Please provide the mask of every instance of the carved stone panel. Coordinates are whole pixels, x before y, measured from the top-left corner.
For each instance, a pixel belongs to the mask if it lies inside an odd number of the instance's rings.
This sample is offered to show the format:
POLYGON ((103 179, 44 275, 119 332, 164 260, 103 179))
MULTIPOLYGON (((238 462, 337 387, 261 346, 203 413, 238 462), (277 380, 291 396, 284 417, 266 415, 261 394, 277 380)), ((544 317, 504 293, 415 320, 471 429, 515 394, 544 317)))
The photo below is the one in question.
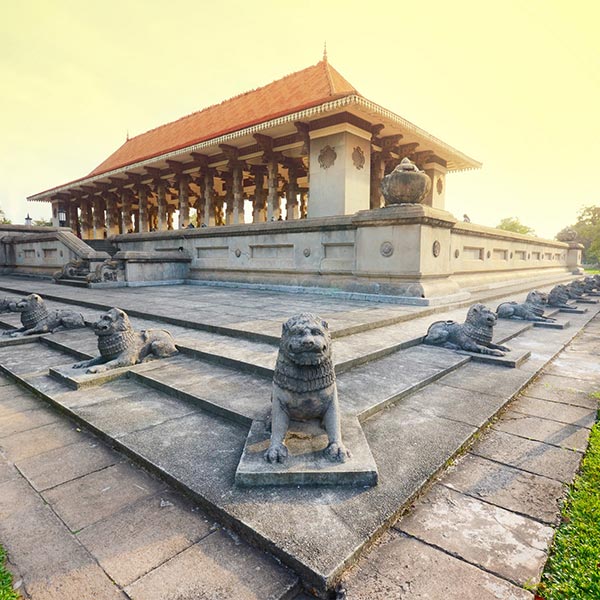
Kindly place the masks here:
POLYGON ((318 160, 320 165, 322 169, 327 169, 333 166, 337 157, 337 153, 336 153, 334 148, 329 145, 324 146, 319 153, 318 160))
POLYGON ((365 164, 365 156, 363 151, 358 145, 353 149, 352 156, 352 160, 354 165, 357 170, 363 169, 365 164))

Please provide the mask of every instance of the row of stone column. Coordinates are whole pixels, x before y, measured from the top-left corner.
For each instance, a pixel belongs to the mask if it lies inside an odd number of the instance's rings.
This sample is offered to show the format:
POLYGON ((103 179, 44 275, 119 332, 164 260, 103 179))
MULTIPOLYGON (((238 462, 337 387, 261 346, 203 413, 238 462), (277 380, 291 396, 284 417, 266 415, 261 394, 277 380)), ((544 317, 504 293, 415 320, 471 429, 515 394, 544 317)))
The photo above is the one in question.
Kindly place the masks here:
MULTIPOLYGON (((105 192, 69 205, 68 223, 72 228, 79 222, 81 235, 84 239, 97 238, 123 233, 162 231, 174 228, 174 211, 179 210, 178 228, 184 228, 190 225, 190 207, 195 208, 197 215, 197 222, 203 226, 233 225, 244 223, 243 167, 241 163, 233 166, 232 170, 221 175, 224 181, 224 195, 216 194, 214 186, 215 171, 208 170, 196 177, 181 173, 176 180, 178 201, 177 206, 167 201, 168 182, 159 178, 150 185, 140 183, 119 193, 105 192), (199 192, 192 191, 189 185, 193 182, 198 186, 199 192), (156 199, 156 205, 149 200, 153 193, 156 199), (79 220, 77 213, 78 206, 80 211, 79 220)), ((255 182, 255 194, 251 200, 253 204, 253 222, 263 222, 281 219, 280 198, 278 188, 278 164, 274 159, 265 166, 260 165, 249 167, 255 182)), ((298 186, 298 171, 291 165, 288 170, 289 179, 284 186, 287 221, 306 217, 308 190, 298 186)))

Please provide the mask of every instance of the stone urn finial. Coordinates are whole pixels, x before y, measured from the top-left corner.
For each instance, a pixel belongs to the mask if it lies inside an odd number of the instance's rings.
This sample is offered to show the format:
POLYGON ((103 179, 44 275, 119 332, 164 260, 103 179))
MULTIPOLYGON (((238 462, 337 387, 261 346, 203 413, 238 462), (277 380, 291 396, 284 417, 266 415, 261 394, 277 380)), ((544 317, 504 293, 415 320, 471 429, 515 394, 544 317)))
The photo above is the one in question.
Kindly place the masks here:
POLYGON ((412 203, 421 203, 427 194, 431 187, 431 180, 427 174, 419 170, 417 166, 409 159, 406 156, 393 171, 382 179, 381 184, 381 190, 384 197, 386 206, 397 204, 412 203))

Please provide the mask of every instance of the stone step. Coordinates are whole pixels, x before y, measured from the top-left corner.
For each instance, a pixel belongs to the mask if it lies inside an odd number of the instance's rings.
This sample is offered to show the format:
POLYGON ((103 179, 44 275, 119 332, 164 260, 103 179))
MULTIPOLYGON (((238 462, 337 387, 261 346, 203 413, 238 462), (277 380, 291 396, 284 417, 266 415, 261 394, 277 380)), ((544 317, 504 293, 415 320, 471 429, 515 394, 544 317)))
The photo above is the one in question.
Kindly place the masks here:
POLYGON ((174 357, 182 368, 164 380, 169 368, 157 360, 145 374, 169 387, 182 379, 189 384, 191 398, 144 385, 137 373, 89 390, 71 390, 46 376, 48 367, 71 363, 73 356, 38 342, 0 349, 0 368, 102 436, 144 466, 191 495, 216 518, 295 569, 308 585, 322 589, 332 584, 370 542, 388 528, 425 485, 467 443, 483 424, 493 417, 594 314, 572 316, 573 328, 560 331, 533 329, 515 339, 515 349, 529 345, 536 348, 525 367, 508 370, 470 362, 451 368, 466 357, 442 348, 416 346, 356 368, 339 376, 340 403, 344 411, 362 415, 362 427, 379 472, 379 484, 371 488, 237 488, 233 482, 249 426, 202 409, 195 399, 213 393, 234 404, 243 393, 250 401, 243 411, 256 409, 248 395, 254 393, 263 406, 270 383, 257 377, 236 379, 230 391, 224 384, 235 371, 183 356, 174 357), (446 374, 432 381, 434 368, 446 374), (255 389, 262 380, 264 389, 255 389), (429 381, 424 387, 417 382, 429 381))
POLYGON ((63 278, 55 280, 55 283, 59 285, 75 287, 82 288, 87 288, 89 284, 87 280, 83 278, 63 278))

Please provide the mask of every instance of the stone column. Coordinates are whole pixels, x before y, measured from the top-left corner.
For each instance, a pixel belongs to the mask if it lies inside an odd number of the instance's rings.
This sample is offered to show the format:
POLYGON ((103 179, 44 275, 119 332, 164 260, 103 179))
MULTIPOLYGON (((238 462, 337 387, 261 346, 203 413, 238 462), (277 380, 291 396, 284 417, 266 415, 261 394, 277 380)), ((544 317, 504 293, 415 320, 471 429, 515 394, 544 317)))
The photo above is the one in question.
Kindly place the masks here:
POLYGON ((93 239, 93 223, 92 206, 90 200, 81 200, 81 235, 82 239, 93 239))
POLYGON ((286 194, 286 220, 294 220, 298 219, 298 194, 297 175, 298 177, 297 168, 293 165, 288 166, 288 184, 286 194))
POLYGON ((204 198, 205 204, 204 208, 203 223, 207 226, 215 226, 215 217, 214 198, 215 194, 214 185, 214 173, 212 169, 207 169, 204 178, 204 198))
POLYGON ((307 218, 308 208, 308 190, 303 190, 305 191, 301 191, 300 198, 300 218, 303 219, 307 218))
POLYGON ((70 201, 67 208, 68 218, 68 225, 73 231, 75 235, 80 236, 79 221, 77 208, 78 208, 77 204, 73 201, 70 201))
POLYGON ((173 230, 173 218, 175 209, 175 205, 168 204, 166 210, 166 216, 167 230, 173 230))
POLYGON ((225 225, 229 225, 233 224, 234 197, 233 194, 233 173, 226 173, 223 175, 224 183, 224 189, 225 191, 224 200, 226 204, 225 225))
POLYGON ((189 176, 183 174, 178 177, 179 183, 179 229, 185 228, 189 223, 189 176))
POLYGON ((124 234, 129 233, 133 231, 132 222, 132 216, 131 195, 129 191, 124 191, 121 193, 122 211, 122 230, 124 234))
POLYGON ((260 166, 255 166, 252 170, 255 181, 255 193, 253 203, 253 222, 265 222, 267 219, 265 194, 264 185, 264 167, 260 166))
POLYGON ((276 159, 270 159, 267 165, 268 182, 267 205, 267 221, 278 220, 280 213, 280 209, 278 191, 278 164, 276 159))
POLYGON ((370 198, 370 209, 378 209, 382 207, 382 195, 380 189, 381 180, 384 176, 385 166, 385 161, 383 157, 383 153, 378 151, 372 151, 371 158, 370 198))
POLYGON ((105 194, 106 214, 106 222, 107 236, 116 235, 119 233, 118 215, 117 199, 116 195, 112 193, 105 194))
POLYGON ((156 181, 157 207, 157 221, 158 219, 157 228, 160 231, 165 231, 167 228, 167 214, 166 191, 166 186, 163 180, 156 181))
POLYGON ((148 231, 148 188, 144 185, 140 185, 137 190, 138 196, 138 227, 137 231, 143 233, 148 231))
POLYGON ((233 169, 232 187, 233 195, 233 215, 232 219, 234 224, 244 223, 243 198, 243 172, 241 164, 236 164, 233 169))
POLYGON ((105 235, 105 212, 104 201, 98 196, 93 196, 94 222, 94 239, 104 239, 105 235))

